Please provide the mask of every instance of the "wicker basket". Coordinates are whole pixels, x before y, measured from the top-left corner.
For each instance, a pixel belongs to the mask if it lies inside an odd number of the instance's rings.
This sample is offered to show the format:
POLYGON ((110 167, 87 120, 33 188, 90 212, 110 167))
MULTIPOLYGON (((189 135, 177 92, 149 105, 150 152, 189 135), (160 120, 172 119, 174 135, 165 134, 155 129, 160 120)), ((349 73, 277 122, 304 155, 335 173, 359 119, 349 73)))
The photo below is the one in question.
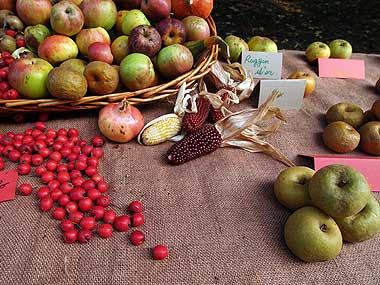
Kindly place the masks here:
MULTIPOLYGON (((9 100, 0 100, 0 111, 1 115, 10 115, 17 112, 60 112, 95 109, 100 108, 112 102, 118 102, 126 98, 130 104, 135 105, 153 102, 164 99, 177 94, 180 87, 185 81, 189 87, 193 85, 196 81, 204 76, 209 72, 211 67, 218 58, 218 46, 214 45, 198 60, 193 69, 188 72, 169 82, 163 84, 137 91, 117 93, 97 96, 86 96, 77 101, 57 99, 55 98, 33 100, 29 99, 9 100)), ((211 16, 207 20, 211 31, 211 35, 217 35, 216 25, 211 16)))

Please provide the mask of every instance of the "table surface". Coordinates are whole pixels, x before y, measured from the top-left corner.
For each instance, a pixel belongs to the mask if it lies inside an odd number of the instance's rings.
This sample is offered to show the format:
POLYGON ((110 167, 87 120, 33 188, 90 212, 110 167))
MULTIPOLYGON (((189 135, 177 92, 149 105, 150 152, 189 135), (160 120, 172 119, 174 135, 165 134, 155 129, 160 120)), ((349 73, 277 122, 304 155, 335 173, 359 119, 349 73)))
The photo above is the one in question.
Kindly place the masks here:
MULTIPOLYGON (((142 246, 136 247, 130 244, 126 233, 115 233, 111 239, 94 238, 89 244, 63 244, 57 222, 48 214, 39 212, 36 196, 27 197, 17 196, 15 201, 0 203, 0 284, 221 284, 380 284, 380 237, 361 243, 345 244, 340 255, 332 261, 320 263, 304 263, 292 255, 286 246, 283 237, 283 225, 291 213, 277 202, 273 193, 273 184, 276 177, 286 166, 263 154, 252 154, 238 149, 222 148, 211 154, 180 166, 170 166, 164 158, 170 142, 154 147, 141 146, 134 142, 122 145, 107 143, 100 169, 110 187, 111 206, 119 214, 125 213, 129 202, 137 199, 143 201, 146 222, 141 228, 146 234, 147 240, 142 246), (150 256, 150 248, 157 244, 167 244, 170 250, 170 257, 163 261, 153 261, 150 256)), ((373 87, 380 74, 380 56, 356 54, 352 57, 366 61, 366 80, 318 79, 316 91, 304 100, 302 111, 285 111, 288 121, 269 141, 285 153, 298 164, 311 166, 311 162, 298 154, 332 154, 323 146, 320 135, 325 124, 323 115, 332 104, 348 100, 368 110, 377 98, 373 87)), ((61 118, 48 122, 49 127, 78 127, 84 139, 90 139, 93 135, 98 134, 96 113, 84 113, 61 118)), ((305 62, 303 52, 284 51, 283 78, 298 70, 317 72, 314 67, 305 62)), ((140 107, 147 121, 171 111, 171 107, 163 104, 140 107)), ((0 122, 0 133, 11 131, 21 132, 27 126, 0 122)), ((38 187, 38 180, 31 175, 20 177, 19 183, 28 182, 38 187)), ((252 106, 254 100, 250 99, 241 104, 241 108, 252 106)), ((14 165, 7 163, 8 169, 14 165)))

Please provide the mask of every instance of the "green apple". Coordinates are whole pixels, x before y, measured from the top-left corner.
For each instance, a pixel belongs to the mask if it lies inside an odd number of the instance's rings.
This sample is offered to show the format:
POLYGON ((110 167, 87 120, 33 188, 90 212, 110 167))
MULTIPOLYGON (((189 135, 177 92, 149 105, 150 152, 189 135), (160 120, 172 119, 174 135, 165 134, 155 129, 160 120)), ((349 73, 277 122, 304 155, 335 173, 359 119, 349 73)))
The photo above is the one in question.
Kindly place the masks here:
POLYGON ((311 180, 309 186, 309 193, 313 205, 319 208, 332 217, 338 217, 340 218, 355 215, 361 211, 368 202, 371 196, 370 188, 364 176, 360 172, 349 166, 335 164, 337 165, 329 165, 318 170, 311 180))
POLYGON ((255 36, 251 38, 248 43, 249 49, 250 51, 267 52, 275 52, 275 54, 278 50, 276 43, 272 40, 266 37, 256 36, 255 36))
POLYGON ((10 65, 9 70, 8 80, 11 86, 19 92, 22 97, 29 99, 39 99, 43 98, 48 97, 48 91, 46 86, 47 78, 49 73, 54 67, 48 62, 42 59, 38 58, 25 58, 23 59, 19 59, 10 65))
POLYGON ((48 37, 51 35, 51 31, 45 26, 41 24, 38 24, 34 26, 29 26, 25 28, 24 35, 26 45, 32 52, 36 53, 38 50, 39 45, 48 37))
POLYGON ((329 124, 336 121, 341 121, 345 122, 355 128, 359 128, 362 124, 364 119, 364 113, 362 109, 358 106, 355 104, 347 102, 343 102, 334 105, 329 108, 326 114, 326 119, 329 124))
POLYGON ((308 46, 305 52, 306 57, 309 62, 312 62, 319 58, 329 58, 330 56, 330 49, 328 45, 324 43, 320 42, 314 42, 308 46))
POLYGON ((281 204, 286 207, 293 210, 310 205, 311 205, 311 201, 308 192, 308 188, 309 182, 313 175, 314 175, 315 171, 307 167, 299 166, 295 166, 286 169, 280 173, 275 182, 274 187, 274 192, 276 197, 281 204))
POLYGON ((357 214, 353 216, 342 218, 334 218, 341 231, 344 240, 350 242, 359 242, 367 240, 372 238, 380 232, 380 207, 378 201, 371 195, 370 199, 364 209, 357 214))
POLYGON ((299 258, 307 262, 317 262, 330 260, 338 256, 341 251, 343 243, 341 233, 338 226, 334 220, 319 209, 312 207, 303 207, 294 212, 287 220, 284 229, 284 234, 286 243, 291 252, 299 258))
POLYGON ((149 21, 146 17, 143 12, 137 9, 132 9, 134 10, 129 11, 124 17, 122 21, 122 33, 129 36, 134 28, 141 25, 150 25, 149 21))
POLYGON ((153 64, 149 57, 143 54, 137 53, 132 53, 124 58, 120 64, 120 76, 121 80, 126 87, 131 90, 138 90, 146 88, 153 86, 155 79, 155 73, 153 64))
POLYGON ((351 58, 352 52, 352 47, 350 43, 344 40, 340 39, 337 39, 329 43, 329 47, 331 52, 331 57, 334 58, 347 59, 351 58))
POLYGON ((249 47, 247 43, 242 39, 238 37, 233 35, 230 35, 225 38, 225 42, 228 44, 230 52, 230 60, 231 62, 235 62, 239 61, 240 57, 241 57, 242 51, 248 51, 249 49, 249 47))

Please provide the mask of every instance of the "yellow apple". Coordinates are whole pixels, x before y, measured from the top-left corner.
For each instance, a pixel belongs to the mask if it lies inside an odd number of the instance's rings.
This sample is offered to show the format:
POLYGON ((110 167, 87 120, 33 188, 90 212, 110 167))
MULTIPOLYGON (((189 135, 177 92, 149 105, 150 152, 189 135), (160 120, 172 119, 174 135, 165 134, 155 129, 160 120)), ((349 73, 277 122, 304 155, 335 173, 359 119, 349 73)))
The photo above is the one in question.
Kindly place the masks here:
POLYGON ((305 97, 311 94, 315 89, 316 81, 315 82, 315 77, 310 73, 299 71, 297 72, 295 72, 289 76, 289 79, 305 79, 306 81, 306 85, 305 89, 304 96, 305 97))

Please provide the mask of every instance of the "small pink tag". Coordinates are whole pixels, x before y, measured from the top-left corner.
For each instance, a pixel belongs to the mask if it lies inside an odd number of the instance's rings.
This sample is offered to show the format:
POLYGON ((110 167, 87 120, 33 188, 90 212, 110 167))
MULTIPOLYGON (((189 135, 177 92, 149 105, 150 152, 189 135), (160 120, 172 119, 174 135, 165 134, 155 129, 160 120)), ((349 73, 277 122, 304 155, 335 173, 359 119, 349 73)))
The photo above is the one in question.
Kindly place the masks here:
POLYGON ((0 172, 0 202, 11 200, 15 199, 15 195, 16 185, 17 187, 18 174, 17 170, 8 170, 10 171, 6 171, 0 172))
POLYGON ((319 72, 319 77, 342 78, 346 78, 365 79, 365 65, 363 60, 343 59, 334 59, 318 58, 319 72))
POLYGON ((366 178, 370 186, 372 191, 376 192, 380 192, 380 177, 379 173, 380 167, 380 158, 371 158, 364 156, 351 156, 353 157, 345 156, 334 156, 312 155, 305 155, 314 158, 314 166, 316 171, 328 165, 335 164, 340 164, 350 166, 361 172, 366 178))

